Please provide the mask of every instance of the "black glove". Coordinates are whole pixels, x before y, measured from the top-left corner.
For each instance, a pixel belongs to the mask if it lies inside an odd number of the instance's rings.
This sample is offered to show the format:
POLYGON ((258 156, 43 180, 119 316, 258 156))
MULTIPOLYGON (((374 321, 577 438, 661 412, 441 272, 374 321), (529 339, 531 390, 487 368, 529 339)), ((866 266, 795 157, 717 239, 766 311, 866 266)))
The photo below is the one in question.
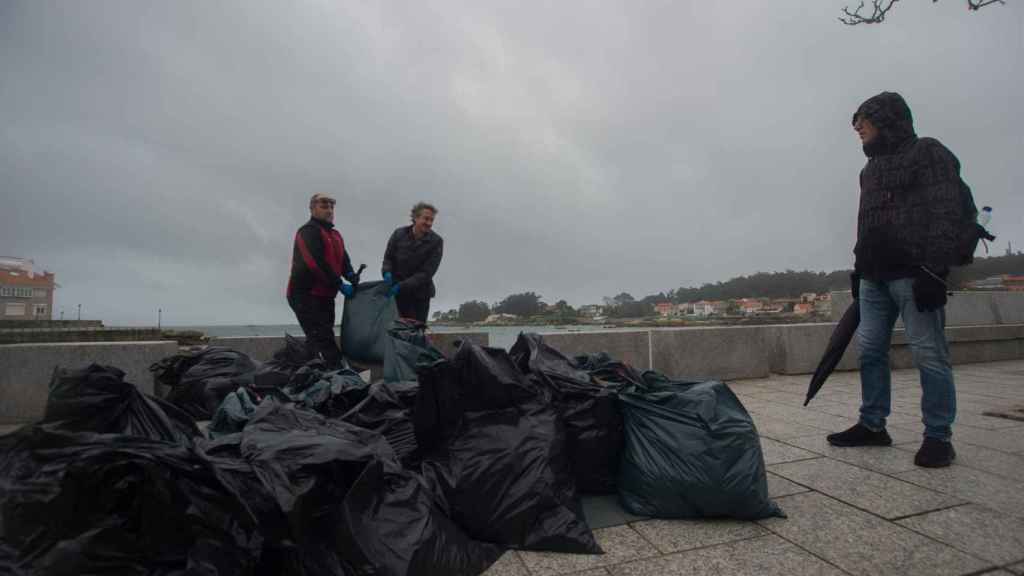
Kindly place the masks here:
POLYGON ((916 307, 921 312, 933 311, 943 307, 947 302, 947 288, 944 278, 948 275, 948 271, 944 271, 933 273, 923 266, 918 269, 915 275, 912 288, 916 307))
POLYGON ((851 293, 854 300, 859 300, 859 286, 861 278, 860 274, 856 272, 850 273, 851 289, 851 293))

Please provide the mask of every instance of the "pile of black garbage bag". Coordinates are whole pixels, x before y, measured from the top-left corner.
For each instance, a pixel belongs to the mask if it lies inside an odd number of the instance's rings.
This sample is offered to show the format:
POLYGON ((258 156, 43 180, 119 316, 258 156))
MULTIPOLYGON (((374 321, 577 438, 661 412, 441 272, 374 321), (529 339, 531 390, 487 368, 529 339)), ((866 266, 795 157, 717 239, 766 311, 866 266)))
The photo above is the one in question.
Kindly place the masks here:
POLYGON ((508 548, 601 554, 581 509, 579 493, 618 494, 625 508, 641 516, 762 518, 782 513, 768 498, 763 459, 755 427, 739 401, 722 382, 675 382, 653 372, 641 373, 602 354, 567 359, 534 334, 522 334, 510 351, 463 343, 449 359, 429 345, 420 328, 394 321, 387 330, 403 357, 391 378, 367 384, 353 369, 329 370, 293 338, 268 363, 260 364, 235 351, 215 347, 170 358, 153 366, 154 379, 170 391, 163 400, 141 393, 117 368, 98 366, 55 372, 44 420, 0 439, 0 574, 203 574, 346 575, 481 574, 508 548), (196 420, 212 420, 205 435, 196 420))

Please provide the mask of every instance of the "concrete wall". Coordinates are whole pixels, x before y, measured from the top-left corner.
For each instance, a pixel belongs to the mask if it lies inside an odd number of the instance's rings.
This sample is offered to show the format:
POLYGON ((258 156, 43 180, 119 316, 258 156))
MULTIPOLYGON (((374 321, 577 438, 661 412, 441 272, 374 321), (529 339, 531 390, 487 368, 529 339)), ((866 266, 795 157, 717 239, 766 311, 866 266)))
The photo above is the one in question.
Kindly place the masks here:
MULTIPOLYGON (((1024 359, 1024 324, 1004 324, 983 326, 949 326, 946 330, 952 364, 961 364, 1007 360, 1024 359)), ((764 327, 770 331, 769 339, 774 345, 771 364, 772 372, 784 374, 801 374, 813 372, 825 350, 836 324, 807 324, 764 327)), ((907 343, 904 330, 898 328, 894 332, 889 364, 896 368, 913 368, 912 353, 907 343)), ((838 370, 857 370, 859 351, 855 337, 837 367, 838 370)))
POLYGON ((646 370, 651 368, 651 343, 650 330, 627 332, 620 331, 544 334, 543 339, 546 343, 570 358, 574 356, 600 352, 607 352, 615 359, 631 365, 640 370, 646 370))
MULTIPOLYGON (((722 379, 726 380, 763 377, 770 373, 801 374, 813 372, 836 325, 824 324, 692 328, 550 334, 543 337, 547 343, 569 356, 603 351, 641 370, 653 368, 674 378, 722 379)), ((28 421, 42 416, 53 366, 76 368, 92 362, 114 365, 127 372, 127 379, 148 393, 154 389, 148 367, 154 362, 179 352, 176 342, 129 342, 123 343, 68 343, 0 345, 0 424, 28 421)), ((1024 323, 981 326, 952 326, 946 329, 954 364, 1017 359, 1024 359, 1024 323)), ((284 343, 284 337, 214 338, 210 344, 225 346, 244 352, 258 360, 268 360, 284 343)), ((488 334, 478 333, 431 334, 431 339, 443 352, 450 353, 454 342, 460 339, 487 346, 488 334)), ((912 367, 912 359, 902 329, 895 332, 891 359, 894 367, 912 367)), ((837 369, 856 370, 857 348, 854 340, 837 369)))
POLYGON ((712 379, 725 380, 766 377, 770 372, 774 348, 769 338, 770 333, 765 326, 739 327, 712 327, 696 329, 652 330, 653 369, 675 378, 712 379))
MULTIPOLYGON (((269 336, 265 337, 232 337, 210 338, 209 344, 215 346, 224 346, 244 353, 256 360, 264 362, 270 360, 275 352, 283 347, 285 342, 285 337, 269 336)), ((434 346, 446 354, 450 354, 456 341, 460 340, 469 341, 486 347, 489 343, 489 334, 485 332, 452 332, 450 333, 431 333, 429 337, 434 346)), ((302 342, 306 339, 302 336, 295 337, 302 342)))
POLYGON ((675 378, 715 379, 732 379, 766 377, 769 373, 775 350, 769 340, 770 332, 763 326, 746 327, 719 327, 641 330, 629 332, 618 331, 544 334, 544 341, 567 356, 607 351, 612 357, 642 370, 653 369, 675 378))
MULTIPOLYGON (((1024 324, 1024 292, 987 292, 969 291, 967 292, 955 292, 949 298, 946 308, 946 316, 947 326, 1024 324)), ((849 291, 831 293, 832 301, 832 320, 837 322, 853 300, 849 291)))
POLYGON ((149 393, 153 391, 152 377, 148 369, 151 364, 178 352, 178 343, 171 341, 151 342, 97 343, 57 343, 0 345, 0 424, 16 423, 35 420, 43 416, 48 394, 48 385, 55 367, 75 369, 95 363, 115 366, 126 372, 126 381, 136 384, 140 390, 149 393))

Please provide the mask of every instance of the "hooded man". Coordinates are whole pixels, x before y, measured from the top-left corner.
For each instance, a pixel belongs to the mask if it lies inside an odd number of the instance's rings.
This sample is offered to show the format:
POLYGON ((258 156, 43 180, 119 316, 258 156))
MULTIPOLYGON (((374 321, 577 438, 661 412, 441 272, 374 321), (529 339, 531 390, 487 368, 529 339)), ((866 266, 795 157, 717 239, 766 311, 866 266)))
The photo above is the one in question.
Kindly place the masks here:
POLYGON ((314 194, 309 201, 310 219, 298 229, 294 240, 292 266, 287 289, 287 298, 306 337, 307 343, 314 354, 319 354, 330 369, 340 367, 342 362, 333 327, 335 318, 335 296, 340 291, 347 297, 354 296, 354 285, 358 283, 358 274, 354 271, 342 237, 333 224, 335 199, 323 194, 314 194), (348 279, 353 284, 345 284, 342 278, 348 279))
POLYGON ((914 459, 916 465, 927 467, 948 466, 956 456, 950 439, 956 411, 956 395, 947 342, 944 334, 947 287, 944 281, 951 266, 962 264, 972 256, 964 254, 965 239, 976 232, 974 224, 977 213, 969 187, 961 180, 959 160, 936 139, 916 137, 910 108, 898 93, 884 92, 865 101, 853 116, 853 127, 858 134, 868 160, 860 175, 860 199, 852 292, 859 303, 861 322, 858 331, 862 393, 859 422, 848 430, 827 436, 830 444, 837 446, 889 446, 892 442, 885 428, 891 405, 891 382, 889 352, 893 327, 898 317, 902 318, 915 363, 920 372, 924 440, 914 459))

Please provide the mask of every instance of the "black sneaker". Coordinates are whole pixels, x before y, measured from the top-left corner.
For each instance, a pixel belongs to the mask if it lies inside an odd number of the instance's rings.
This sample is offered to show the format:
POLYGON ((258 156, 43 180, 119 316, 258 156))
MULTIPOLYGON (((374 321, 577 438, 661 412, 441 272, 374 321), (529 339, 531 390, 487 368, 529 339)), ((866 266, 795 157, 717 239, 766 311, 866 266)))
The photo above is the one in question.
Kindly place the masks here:
POLYGON ((914 463, 918 466, 930 468, 937 468, 950 466, 952 462, 957 456, 951 442, 939 440, 935 438, 925 437, 924 441, 915 456, 914 463))
POLYGON ((891 446, 892 440, 885 429, 877 432, 873 431, 859 423, 844 431, 828 435, 827 440, 831 445, 842 447, 869 446, 891 446))

